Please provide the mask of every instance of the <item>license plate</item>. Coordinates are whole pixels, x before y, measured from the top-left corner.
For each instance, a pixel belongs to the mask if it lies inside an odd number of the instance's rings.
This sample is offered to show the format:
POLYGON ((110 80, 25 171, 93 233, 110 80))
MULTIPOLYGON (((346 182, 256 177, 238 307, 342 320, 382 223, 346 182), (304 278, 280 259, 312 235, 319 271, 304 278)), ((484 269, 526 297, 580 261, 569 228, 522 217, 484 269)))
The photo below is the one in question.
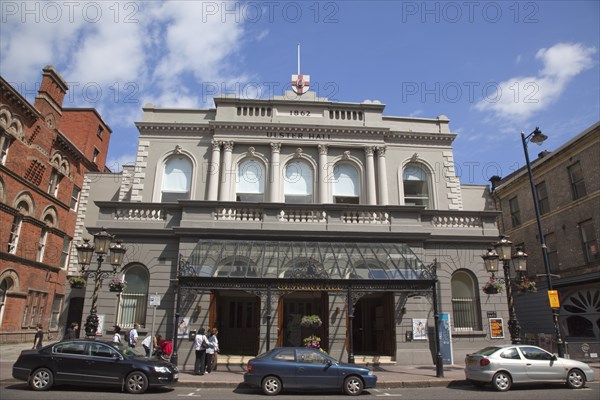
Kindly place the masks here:
POLYGON ((476 365, 476 360, 474 359, 469 359, 468 361, 468 365, 476 365))

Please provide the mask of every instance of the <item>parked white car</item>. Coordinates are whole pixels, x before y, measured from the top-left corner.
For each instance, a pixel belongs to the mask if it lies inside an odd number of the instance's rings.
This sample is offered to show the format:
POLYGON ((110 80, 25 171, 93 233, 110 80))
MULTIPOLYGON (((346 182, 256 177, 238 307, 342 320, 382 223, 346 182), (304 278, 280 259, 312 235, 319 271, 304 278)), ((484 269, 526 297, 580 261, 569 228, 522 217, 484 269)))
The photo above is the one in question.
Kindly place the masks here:
POLYGON ((504 345, 487 347, 472 354, 468 354, 465 359, 465 375, 467 380, 477 386, 483 386, 490 383, 497 391, 508 391, 513 384, 543 382, 564 382, 570 388, 576 389, 584 387, 586 383, 594 380, 594 371, 590 366, 582 362, 558 357, 538 347, 529 345, 504 345))

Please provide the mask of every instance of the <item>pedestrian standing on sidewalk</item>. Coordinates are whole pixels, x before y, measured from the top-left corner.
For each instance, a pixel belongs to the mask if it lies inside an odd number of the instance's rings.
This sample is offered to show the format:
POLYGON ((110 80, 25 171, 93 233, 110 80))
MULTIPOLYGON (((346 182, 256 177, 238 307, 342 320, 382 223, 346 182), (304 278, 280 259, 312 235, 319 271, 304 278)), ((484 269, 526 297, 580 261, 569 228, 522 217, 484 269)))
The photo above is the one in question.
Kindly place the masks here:
POLYGON ((205 334, 204 328, 199 328, 197 333, 195 337, 195 341, 194 346, 196 356, 195 363, 194 371, 194 375, 204 375, 205 370, 206 354, 206 350, 209 346, 208 340, 205 334))
POLYGON ((216 360, 217 354, 219 349, 217 335, 218 331, 215 327, 209 331, 208 342, 209 346, 206 350, 206 372, 209 373, 214 370, 216 370, 216 360))
POLYGON ((37 324, 37 330, 35 334, 34 341, 33 349, 40 349, 43 345, 43 328, 41 324, 37 324))
POLYGON ((136 323, 134 323, 134 328, 129 331, 129 345, 131 348, 135 348, 138 342, 138 333, 139 325, 136 321, 136 323))
POLYGON ((145 351, 146 358, 151 356, 151 345, 152 343, 152 348, 155 349, 157 348, 157 344, 156 337, 151 335, 147 335, 142 342, 142 345, 145 351))

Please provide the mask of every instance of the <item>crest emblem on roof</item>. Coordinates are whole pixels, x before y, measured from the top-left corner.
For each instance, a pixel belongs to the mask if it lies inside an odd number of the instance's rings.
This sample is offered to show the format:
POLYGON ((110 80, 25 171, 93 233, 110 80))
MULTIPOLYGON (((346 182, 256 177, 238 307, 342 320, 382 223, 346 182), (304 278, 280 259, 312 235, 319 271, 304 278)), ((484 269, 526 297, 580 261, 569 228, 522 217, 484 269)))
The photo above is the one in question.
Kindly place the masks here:
POLYGON ((296 74, 298 75, 292 75, 292 89, 295 93, 300 95, 305 93, 309 90, 310 82, 310 76, 308 75, 296 74))

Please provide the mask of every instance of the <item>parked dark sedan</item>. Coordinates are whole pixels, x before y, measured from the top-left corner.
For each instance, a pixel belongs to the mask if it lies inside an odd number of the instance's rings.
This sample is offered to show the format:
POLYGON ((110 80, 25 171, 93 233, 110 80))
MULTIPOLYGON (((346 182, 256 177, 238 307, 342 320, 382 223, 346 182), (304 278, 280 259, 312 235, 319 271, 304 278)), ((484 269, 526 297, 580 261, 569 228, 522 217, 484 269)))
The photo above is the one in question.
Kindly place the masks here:
POLYGON ((376 384, 377 378, 370 369, 349 364, 340 363, 319 350, 301 347, 295 348, 285 347, 287 348, 276 348, 249 361, 247 367, 247 371, 244 375, 244 382, 252 386, 261 388, 266 395, 277 395, 283 389, 298 389, 343 390, 347 395, 360 395, 363 389, 374 388, 376 384))
POLYGON ((118 386, 130 393, 139 394, 144 393, 149 387, 169 385, 178 382, 179 372, 175 365, 163 361, 146 358, 137 354, 128 347, 113 343, 82 339, 63 341, 46 346, 38 350, 23 350, 13 366, 12 374, 14 378, 27 381, 31 389, 38 391, 48 390, 55 384, 94 385, 111 385, 118 386))

